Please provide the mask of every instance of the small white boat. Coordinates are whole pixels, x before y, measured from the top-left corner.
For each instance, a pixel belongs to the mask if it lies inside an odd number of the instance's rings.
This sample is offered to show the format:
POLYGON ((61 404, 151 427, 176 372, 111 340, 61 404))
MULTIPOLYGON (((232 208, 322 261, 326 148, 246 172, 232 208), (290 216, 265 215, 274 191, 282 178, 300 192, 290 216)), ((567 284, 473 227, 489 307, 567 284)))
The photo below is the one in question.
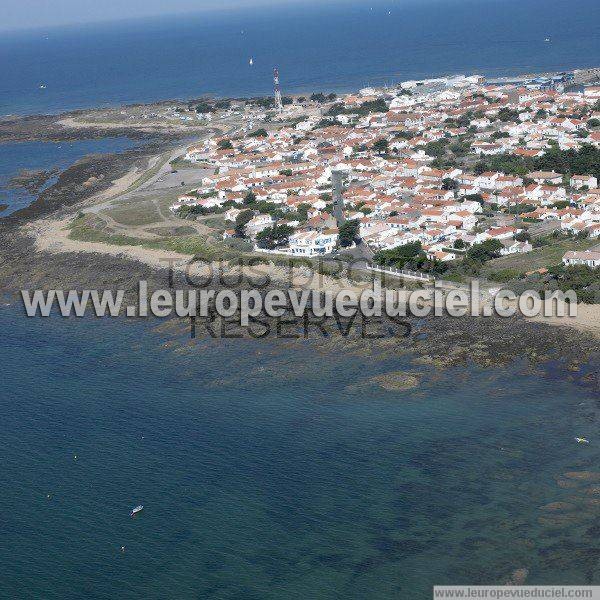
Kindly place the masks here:
POLYGON ((580 437, 576 437, 574 438, 577 443, 585 444, 589 444, 590 443, 588 439, 580 437))
POLYGON ((551 42, 551 38, 547 37, 544 41, 547 43, 551 42))
POLYGON ((39 87, 41 89, 46 89, 46 85, 44 84, 40 84, 39 87))
POLYGON ((144 509, 143 505, 138 505, 132 509, 130 513, 130 517, 133 517, 144 509))
POLYGON ((253 63, 253 58, 250 58, 249 63, 250 66, 253 66, 254 62, 253 63))

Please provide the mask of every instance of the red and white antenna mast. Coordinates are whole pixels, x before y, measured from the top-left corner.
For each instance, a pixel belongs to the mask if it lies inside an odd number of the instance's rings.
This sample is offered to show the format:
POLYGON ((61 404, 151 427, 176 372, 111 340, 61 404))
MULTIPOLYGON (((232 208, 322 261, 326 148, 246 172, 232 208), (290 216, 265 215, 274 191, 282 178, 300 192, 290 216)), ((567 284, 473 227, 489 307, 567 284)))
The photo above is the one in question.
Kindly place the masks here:
POLYGON ((277 109, 281 115, 283 108, 281 93, 279 81, 279 73, 277 68, 274 68, 274 96, 277 109))

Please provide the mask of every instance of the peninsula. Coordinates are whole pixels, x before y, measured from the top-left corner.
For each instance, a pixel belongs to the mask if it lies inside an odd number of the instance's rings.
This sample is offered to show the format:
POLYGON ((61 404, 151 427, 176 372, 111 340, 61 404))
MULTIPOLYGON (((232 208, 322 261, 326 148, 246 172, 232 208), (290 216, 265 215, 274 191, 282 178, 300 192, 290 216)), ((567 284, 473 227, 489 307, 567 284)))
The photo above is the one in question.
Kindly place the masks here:
MULTIPOLYGON (((148 141, 148 145, 113 157, 88 157, 67 170, 32 206, 3 220, 3 236, 10 239, 5 248, 14 248, 20 238, 47 257, 78 255, 78 261, 99 265, 105 259, 130 259, 156 270, 175 260, 231 261, 248 256, 274 270, 284 264, 318 268, 332 279, 372 276, 377 268, 414 273, 426 281, 442 277, 459 285, 477 276, 490 288, 507 285, 515 289, 576 289, 583 304, 578 327, 598 335, 597 303, 600 299, 600 92, 597 70, 490 81, 476 75, 404 82, 391 88, 368 88, 346 95, 318 93, 307 96, 176 101, 78 112, 54 116, 8 118, 0 122, 0 140, 54 139, 127 134, 148 141)), ((24 275, 13 275, 13 283, 24 284, 24 275)))

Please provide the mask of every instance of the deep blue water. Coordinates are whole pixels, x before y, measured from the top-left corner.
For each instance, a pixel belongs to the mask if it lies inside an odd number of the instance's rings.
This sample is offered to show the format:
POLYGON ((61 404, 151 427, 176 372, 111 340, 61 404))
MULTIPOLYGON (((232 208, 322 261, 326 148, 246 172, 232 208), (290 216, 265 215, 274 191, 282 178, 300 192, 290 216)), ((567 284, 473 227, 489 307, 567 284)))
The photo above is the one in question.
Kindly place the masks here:
POLYGON ((252 10, 229 10, 192 16, 8 34, 0 40, 0 114, 53 112, 67 109, 210 94, 244 96, 272 92, 272 67, 279 66, 284 93, 353 89, 366 84, 445 74, 478 72, 493 75, 554 70, 600 65, 600 4, 595 0, 399 0, 359 2, 351 0, 332 4, 264 7, 252 10), (254 56, 254 67, 248 67, 249 58, 254 56))
MULTIPOLYGON (((23 188, 17 188, 9 187, 9 180, 24 169, 33 170, 63 170, 84 156, 93 153, 109 153, 120 152, 139 144, 140 142, 124 138, 108 138, 67 142, 31 142, 0 144, 0 205, 9 205, 5 211, 0 211, 0 216, 4 217, 13 212, 29 205, 36 197, 23 188)), ((51 185, 55 182, 56 178, 51 178, 44 187, 51 185)))
POLYGON ((311 343, 295 347, 277 343, 213 341, 189 345, 145 324, 104 320, 27 320, 12 306, 0 309, 0 364, 2 369, 0 443, 0 578, 3 598, 80 598, 355 599, 430 598, 433 583, 492 583, 504 581, 514 569, 529 568, 528 583, 599 583, 597 526, 600 509, 589 504, 590 481, 569 490, 556 484, 566 471, 597 470, 599 455, 595 424, 597 395, 576 383, 523 369, 523 365, 487 370, 466 368, 426 377, 418 390, 391 393, 360 382, 382 371, 407 368, 409 357, 385 360, 318 351, 311 343), (539 507, 558 500, 576 503, 577 509, 553 514, 539 507), (128 518, 128 510, 141 502, 146 507, 137 519, 128 518), (573 435, 590 436, 591 445, 576 445, 573 435))

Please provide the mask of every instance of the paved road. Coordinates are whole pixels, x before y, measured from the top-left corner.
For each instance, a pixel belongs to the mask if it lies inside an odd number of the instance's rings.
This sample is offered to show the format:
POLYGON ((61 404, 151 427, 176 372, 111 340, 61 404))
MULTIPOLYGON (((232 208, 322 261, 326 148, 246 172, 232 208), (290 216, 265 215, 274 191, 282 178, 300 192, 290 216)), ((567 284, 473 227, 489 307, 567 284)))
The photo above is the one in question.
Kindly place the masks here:
POLYGON ((348 249, 344 249, 342 253, 353 256, 354 261, 353 268, 364 269, 371 265, 374 254, 367 244, 361 240, 354 248, 348 249))

